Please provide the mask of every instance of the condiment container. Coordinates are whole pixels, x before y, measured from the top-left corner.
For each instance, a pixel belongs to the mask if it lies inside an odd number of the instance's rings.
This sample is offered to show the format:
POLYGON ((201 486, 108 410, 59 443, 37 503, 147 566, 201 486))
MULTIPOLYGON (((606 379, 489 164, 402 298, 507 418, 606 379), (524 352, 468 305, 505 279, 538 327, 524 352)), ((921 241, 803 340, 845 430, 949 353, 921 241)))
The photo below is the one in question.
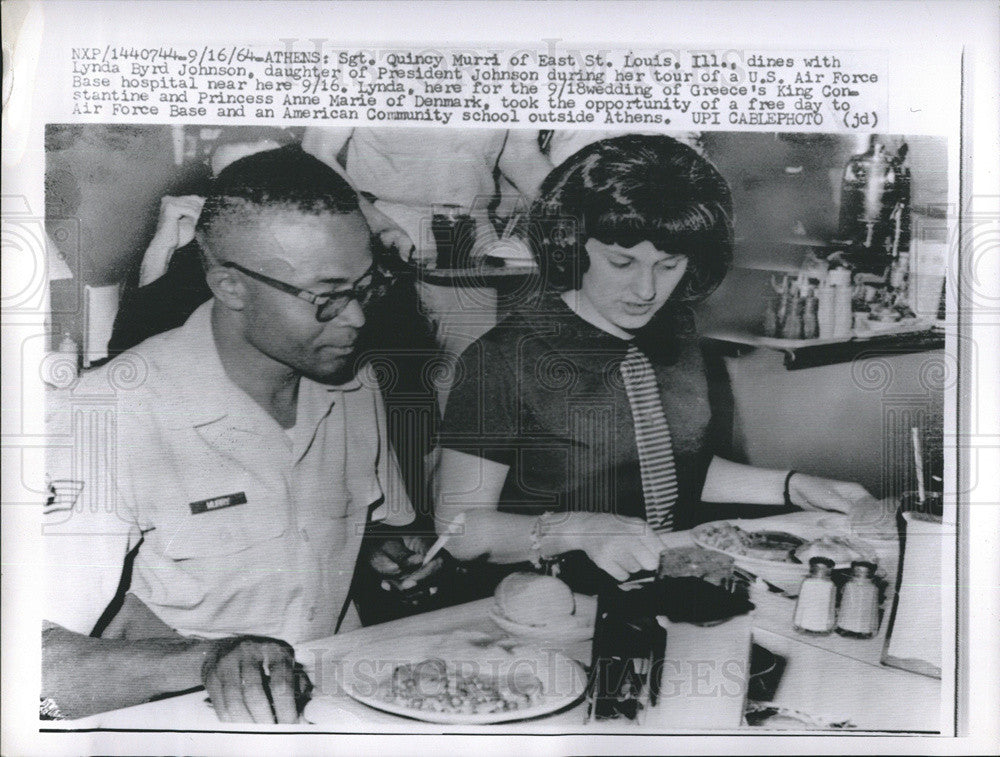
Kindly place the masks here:
POLYGON ((817 290, 816 295, 818 300, 817 311, 818 337, 826 339, 832 337, 834 330, 834 300, 836 288, 828 285, 822 285, 817 290))
POLYGON ((804 339, 814 339, 819 337, 819 331, 818 310, 819 302, 815 294, 813 289, 810 289, 806 299, 803 317, 803 331, 802 335, 804 339))
POLYGON ((753 618, 752 614, 743 614, 712 626, 698 626, 685 623, 675 623, 662 616, 658 619, 666 629, 666 644, 657 699, 653 701, 643 724, 645 728, 662 732, 678 729, 735 729, 740 727, 745 707, 750 678, 753 618))
POLYGON ((797 289, 791 299, 781 331, 782 338, 789 339, 802 339, 804 302, 801 297, 797 289))
POLYGON ((793 624, 796 630, 802 633, 812 635, 827 635, 834 629, 836 621, 836 588, 831 577, 834 561, 825 557, 814 557, 809 560, 810 573, 802 582, 794 614, 793 624))
POLYGON ((839 337, 851 336, 853 327, 853 287, 849 286, 839 286, 835 287, 834 306, 833 310, 834 314, 833 337, 839 337))
POLYGON ((874 564, 864 561, 856 561, 851 563, 852 575, 843 588, 837 619, 837 634, 855 638, 872 638, 879 628, 878 603, 878 589, 872 578, 875 568, 874 564))
POLYGON ((763 331, 765 336, 770 337, 777 337, 779 331, 777 309, 778 311, 778 301, 774 298, 768 298, 763 315, 763 331))

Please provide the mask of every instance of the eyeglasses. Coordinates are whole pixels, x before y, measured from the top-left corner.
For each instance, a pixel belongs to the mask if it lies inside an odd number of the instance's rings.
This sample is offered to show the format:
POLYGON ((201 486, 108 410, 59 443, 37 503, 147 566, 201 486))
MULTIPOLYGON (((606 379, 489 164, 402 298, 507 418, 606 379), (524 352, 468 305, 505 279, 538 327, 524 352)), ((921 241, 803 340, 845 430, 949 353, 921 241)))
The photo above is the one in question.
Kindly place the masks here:
POLYGON ((316 319, 320 322, 329 322, 338 316, 349 304, 352 300, 357 301, 362 308, 366 307, 374 300, 384 295, 394 280, 394 276, 380 267, 377 263, 373 263, 360 278, 348 288, 325 294, 317 294, 288 283, 257 272, 230 261, 220 262, 220 266, 235 269, 248 276, 283 292, 290 294, 317 306, 316 319))

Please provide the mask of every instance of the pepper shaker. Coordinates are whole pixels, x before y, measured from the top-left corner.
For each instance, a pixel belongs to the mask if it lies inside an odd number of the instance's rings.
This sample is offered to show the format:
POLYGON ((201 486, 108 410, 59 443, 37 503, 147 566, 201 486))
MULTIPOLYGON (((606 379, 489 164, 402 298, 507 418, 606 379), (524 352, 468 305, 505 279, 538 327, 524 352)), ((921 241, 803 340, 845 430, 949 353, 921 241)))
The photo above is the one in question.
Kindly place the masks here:
POLYGON ((837 633, 844 636, 866 639, 875 635, 879 627, 878 606, 878 589, 873 580, 875 564, 864 561, 856 561, 851 564, 853 574, 843 588, 840 607, 837 619, 837 633))

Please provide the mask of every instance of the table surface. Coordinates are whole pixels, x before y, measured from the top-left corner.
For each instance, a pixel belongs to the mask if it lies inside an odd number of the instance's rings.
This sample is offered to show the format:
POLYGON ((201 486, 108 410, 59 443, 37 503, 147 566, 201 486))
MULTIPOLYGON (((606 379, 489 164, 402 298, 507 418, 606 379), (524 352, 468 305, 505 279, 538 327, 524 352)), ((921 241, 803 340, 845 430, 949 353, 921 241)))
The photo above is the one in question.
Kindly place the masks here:
MULTIPOLYGON (((850 720, 859 730, 935 732, 945 729, 939 680, 884 666, 880 663, 888 623, 884 621, 877 636, 867 641, 836 636, 806 637, 794 632, 791 622, 795 601, 782 595, 755 591, 753 599, 757 606, 752 617, 753 641, 788 660, 772 703, 823 718, 850 720)), ((485 726, 446 726, 430 724, 380 712, 350 698, 337 687, 336 662, 350 652, 379 640, 449 632, 457 629, 480 630, 496 634, 501 629, 487 616, 493 599, 485 599, 297 645, 296 655, 306 668, 318 692, 328 695, 327 702, 335 709, 337 725, 249 726, 254 730, 306 730, 319 732, 446 733, 559 733, 638 732, 644 727, 629 723, 600 721, 584 724, 585 706, 582 701, 551 715, 509 724, 485 726)), ((57 728, 130 728, 176 730, 248 730, 247 725, 219 723, 202 690, 79 720, 45 724, 57 728)), ((591 656, 591 641, 564 644, 541 643, 589 666, 591 656)), ((669 534, 670 547, 691 543, 686 533, 669 534)), ((883 548, 893 552, 895 545, 883 548)))

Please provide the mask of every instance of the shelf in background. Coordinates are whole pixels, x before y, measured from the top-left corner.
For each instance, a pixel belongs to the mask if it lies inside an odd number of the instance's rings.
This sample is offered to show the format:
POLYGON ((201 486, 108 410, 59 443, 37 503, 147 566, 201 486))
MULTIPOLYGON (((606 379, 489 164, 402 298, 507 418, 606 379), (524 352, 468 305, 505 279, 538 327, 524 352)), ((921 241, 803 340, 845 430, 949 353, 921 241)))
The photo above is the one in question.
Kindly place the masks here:
POLYGON ((873 357, 894 354, 904 354, 941 349, 945 346, 945 335, 940 331, 931 326, 915 330, 886 332, 837 340, 784 340, 765 337, 744 332, 721 330, 709 330, 703 336, 720 344, 728 355, 739 356, 753 349, 764 348, 784 352, 784 365, 790 371, 852 361, 859 357, 873 357))
POLYGON ((491 266, 485 265, 466 268, 438 269, 432 266, 422 266, 416 268, 418 280, 443 286, 466 287, 485 287, 494 286, 499 282, 521 279, 539 275, 538 265, 522 266, 491 266))

